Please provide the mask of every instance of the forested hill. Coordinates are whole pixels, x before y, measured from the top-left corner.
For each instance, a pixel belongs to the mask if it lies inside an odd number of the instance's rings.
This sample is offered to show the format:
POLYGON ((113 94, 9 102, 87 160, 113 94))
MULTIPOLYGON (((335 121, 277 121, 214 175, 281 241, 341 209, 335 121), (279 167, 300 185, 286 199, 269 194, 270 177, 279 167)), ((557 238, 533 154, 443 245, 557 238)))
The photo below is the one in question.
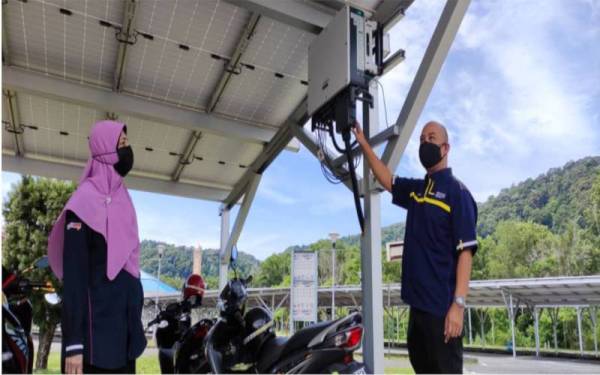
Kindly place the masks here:
MULTIPOLYGON (((499 194, 479 204, 478 233, 481 239, 478 254, 474 259, 473 279, 595 274, 600 272, 600 156, 582 159, 551 170, 544 174, 502 190, 499 194)), ((291 246, 279 253, 271 255, 262 263, 249 254, 240 252, 238 263, 241 274, 255 274, 254 286, 280 286, 289 285, 290 257, 291 250, 319 251, 319 274, 321 284, 326 285, 331 282, 330 241, 325 238, 312 244, 291 246)), ((349 235, 338 240, 336 281, 342 284, 357 284, 360 280, 360 235, 349 235)), ((162 267, 163 280, 177 287, 191 271, 192 263, 191 248, 167 245, 162 267)), ((203 255, 203 275, 211 288, 216 287, 218 271, 218 250, 204 250, 203 255)), ((158 241, 142 241, 141 266, 145 271, 156 274, 158 241)), ((405 223, 398 223, 382 228, 382 251, 386 242, 404 239, 405 223)), ((398 282, 400 278, 400 263, 388 263, 384 258, 383 277, 385 282, 398 282)))
POLYGON ((574 223, 581 228, 589 228, 592 224, 591 220, 594 216, 594 208, 600 217, 599 207, 595 207, 592 203, 592 188, 600 185, 600 156, 595 156, 568 163, 560 168, 554 168, 536 178, 530 178, 516 185, 504 189, 496 196, 490 198, 484 203, 479 205, 478 231, 480 235, 485 237, 493 232, 499 222, 508 220, 529 221, 546 226, 554 233, 563 232, 570 223, 574 223))
MULTIPOLYGON (((192 247, 182 246, 177 246, 162 243, 166 246, 161 262, 161 279, 178 288, 182 285, 184 278, 191 274, 192 268, 192 247)), ((202 251, 202 275, 212 288, 218 284, 219 250, 211 249, 206 249, 202 251)), ((143 240, 141 244, 140 265, 143 270, 156 276, 158 264, 158 246, 161 242, 150 240, 143 240)), ((240 250, 237 261, 239 272, 244 275, 253 274, 259 267, 260 261, 253 256, 240 250)))

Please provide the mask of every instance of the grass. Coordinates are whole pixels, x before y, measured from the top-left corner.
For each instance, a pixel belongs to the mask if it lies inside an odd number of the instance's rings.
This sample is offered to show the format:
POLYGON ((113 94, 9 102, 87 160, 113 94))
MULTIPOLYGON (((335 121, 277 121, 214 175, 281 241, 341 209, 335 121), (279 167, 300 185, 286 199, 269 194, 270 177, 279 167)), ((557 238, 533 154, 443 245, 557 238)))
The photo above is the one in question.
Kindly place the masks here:
POLYGON ((385 368, 384 373, 387 374, 414 374, 414 370, 413 372, 412 368, 405 368, 387 367, 389 368, 385 368))
MULTIPOLYGON (((136 364, 136 374, 160 374, 160 369, 157 356, 153 355, 144 355, 139 357, 136 364)), ((48 364, 48 368, 44 370, 34 370, 34 374, 60 374, 60 353, 54 352, 49 355, 48 364)))
MULTIPOLYGON (((136 374, 160 374, 160 369, 158 359, 155 355, 144 355, 139 357, 136 364, 136 374)), ((49 355, 48 364, 48 368, 44 370, 35 370, 34 374, 60 374, 60 353, 54 352, 49 355)), ((414 374, 412 368, 389 367, 385 369, 385 374, 414 374)))

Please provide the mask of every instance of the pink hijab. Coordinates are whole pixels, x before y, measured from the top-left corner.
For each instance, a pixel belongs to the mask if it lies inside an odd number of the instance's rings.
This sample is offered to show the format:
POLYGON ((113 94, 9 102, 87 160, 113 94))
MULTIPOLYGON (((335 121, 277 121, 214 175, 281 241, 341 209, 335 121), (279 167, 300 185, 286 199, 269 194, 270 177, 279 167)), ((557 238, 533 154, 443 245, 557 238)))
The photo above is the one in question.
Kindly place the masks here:
POLYGON ((116 151, 119 138, 125 127, 123 123, 107 120, 96 123, 92 129, 89 139, 89 146, 91 154, 80 180, 78 187, 69 200, 54 225, 49 237, 48 246, 49 263, 54 273, 61 280, 63 276, 63 252, 66 211, 71 210, 93 230, 101 234, 105 239, 107 246, 107 277, 112 281, 123 268, 135 277, 139 279, 139 251, 140 247, 136 214, 132 201, 120 175, 116 172, 113 166, 118 162, 118 156, 116 151))

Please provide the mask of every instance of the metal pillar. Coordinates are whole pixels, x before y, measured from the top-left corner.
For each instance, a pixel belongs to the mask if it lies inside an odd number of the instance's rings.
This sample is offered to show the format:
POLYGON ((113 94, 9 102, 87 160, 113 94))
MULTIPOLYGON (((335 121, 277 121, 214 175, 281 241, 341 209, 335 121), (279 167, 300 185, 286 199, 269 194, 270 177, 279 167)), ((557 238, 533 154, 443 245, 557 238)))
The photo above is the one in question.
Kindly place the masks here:
POLYGON ((484 326, 485 324, 484 313, 483 308, 481 311, 478 315, 480 322, 480 334, 482 342, 483 347, 487 346, 486 345, 485 332, 484 326))
MULTIPOLYGON (((221 254, 225 253, 225 250, 229 236, 229 222, 230 210, 221 208, 220 214, 221 218, 221 235, 220 240, 221 254)), ((222 256, 219 256, 219 292, 223 289, 227 283, 228 273, 228 262, 223 262, 222 256)))
POLYGON ((577 306, 576 308, 577 318, 577 323, 578 335, 579 343, 580 355, 583 355, 583 346, 582 333, 581 314, 581 307, 577 306))
POLYGON ((335 318, 335 297, 336 277, 336 267, 335 269, 336 263, 336 242, 339 237, 339 233, 330 233, 329 236, 332 242, 332 290, 331 313, 331 319, 334 320, 335 318))
POLYGON ((157 316, 160 310, 159 305, 159 296, 160 284, 161 264, 162 256, 164 251, 164 247, 166 247, 162 244, 158 244, 158 259, 157 280, 157 286, 159 290, 157 290, 157 293, 155 301, 156 312, 157 316))
POLYGON ((540 346, 539 331, 539 309, 536 307, 534 307, 534 329, 535 339, 536 353, 536 357, 539 357, 540 346))
POLYGON ((551 318, 553 331, 553 334, 554 348, 557 352, 558 348, 557 342, 558 344, 557 335, 557 330, 558 312, 558 308, 553 308, 548 310, 551 318))
POLYGON ((597 330, 597 313, 596 308, 595 306, 591 306, 589 307, 590 317, 592 321, 593 334, 594 346, 594 352, 597 357, 598 355, 598 351, 597 330))
POLYGON ((472 345, 472 327, 471 312, 471 308, 467 308, 468 316, 468 322, 469 340, 469 345, 472 345))
POLYGON ((514 314, 513 301, 512 294, 509 294, 509 315, 511 326, 512 344, 512 348, 513 358, 516 358, 516 352, 515 331, 515 327, 514 314))
MULTIPOLYGON (((361 268, 363 315, 364 332, 363 347, 364 361, 371 373, 383 373, 384 369, 383 336, 383 312, 382 279, 380 202, 379 192, 373 191, 375 184, 368 163, 364 162, 363 178, 365 223, 363 235, 361 239, 361 268)), ((369 121, 363 124, 366 137, 376 133, 378 128, 378 99, 376 82, 371 82, 370 91, 373 98, 373 108, 368 108, 368 104, 363 105, 363 117, 369 121)))
POLYGON ((491 320, 491 324, 492 342, 492 346, 495 345, 495 331, 494 322, 494 318, 493 314, 490 316, 491 320))

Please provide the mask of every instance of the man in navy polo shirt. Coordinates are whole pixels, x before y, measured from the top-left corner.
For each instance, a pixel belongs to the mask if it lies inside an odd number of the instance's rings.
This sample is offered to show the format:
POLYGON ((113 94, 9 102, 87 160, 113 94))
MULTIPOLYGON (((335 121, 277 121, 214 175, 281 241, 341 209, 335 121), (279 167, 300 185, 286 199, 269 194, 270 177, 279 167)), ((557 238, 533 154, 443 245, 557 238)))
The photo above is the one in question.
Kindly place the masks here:
POLYGON ((420 138, 419 158, 427 172, 423 180, 393 176, 384 163, 380 161, 368 143, 358 123, 354 129, 354 133, 376 178, 385 189, 392 193, 392 203, 408 210, 407 214, 402 267, 402 284, 401 297, 410 307, 408 334, 408 350, 411 363, 416 373, 462 373, 463 361, 462 333, 464 313, 473 256, 477 249, 476 229, 477 206, 468 189, 454 176, 448 165, 448 155, 450 148, 447 131, 442 125, 436 122, 428 122, 423 129, 420 138))

